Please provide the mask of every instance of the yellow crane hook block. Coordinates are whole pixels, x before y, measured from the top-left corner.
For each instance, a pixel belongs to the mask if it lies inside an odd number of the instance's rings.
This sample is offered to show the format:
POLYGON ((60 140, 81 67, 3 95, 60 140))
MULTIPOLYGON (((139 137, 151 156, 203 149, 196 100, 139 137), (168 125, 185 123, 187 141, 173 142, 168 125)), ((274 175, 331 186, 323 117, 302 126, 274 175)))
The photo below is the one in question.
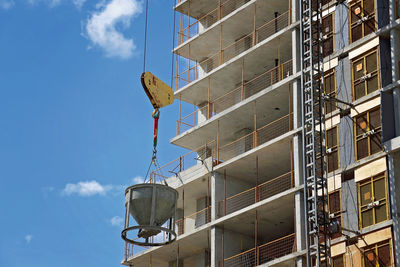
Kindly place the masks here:
POLYGON ((165 83, 150 72, 144 72, 141 76, 141 82, 144 89, 154 108, 156 109, 172 104, 174 101, 174 94, 172 88, 165 83))

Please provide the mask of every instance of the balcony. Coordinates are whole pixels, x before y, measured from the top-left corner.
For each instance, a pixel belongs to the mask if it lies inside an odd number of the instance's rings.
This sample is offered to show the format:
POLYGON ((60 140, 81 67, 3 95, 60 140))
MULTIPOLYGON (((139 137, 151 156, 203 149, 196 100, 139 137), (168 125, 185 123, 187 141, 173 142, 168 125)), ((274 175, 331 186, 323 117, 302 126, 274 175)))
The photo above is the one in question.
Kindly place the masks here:
MULTIPOLYGON (((223 64, 235 58, 239 55, 247 51, 256 46, 275 34, 279 32, 291 24, 290 19, 290 12, 287 11, 268 22, 263 24, 255 29, 244 34, 234 41, 221 41, 221 40, 214 44, 209 40, 203 38, 208 48, 206 49, 217 51, 210 55, 207 55, 205 59, 197 58, 195 57, 205 53, 197 53, 195 47, 185 47, 177 51, 179 54, 177 62, 176 76, 174 78, 175 92, 188 85, 194 81, 205 76, 212 71, 223 64), (181 66, 185 67, 184 70, 181 70, 181 66), (214 47, 214 49, 209 49, 210 47, 214 47)), ((222 38, 223 34, 220 32, 220 38, 215 39, 217 40, 222 38)), ((204 48, 197 48, 200 50, 204 50, 204 48)), ((201 46, 205 46, 203 42, 201 46)))
POLYGON ((217 144, 216 159, 216 165, 227 161, 248 151, 253 149, 286 133, 292 130, 293 121, 292 114, 288 114, 259 128, 252 132, 232 142, 223 145, 217 144))
MULTIPOLYGON (((178 46, 182 44, 200 33, 213 26, 217 22, 229 15, 231 13, 250 1, 251 0, 228 0, 223 2, 215 8, 203 15, 199 18, 193 22, 191 22, 191 18, 196 17, 203 13, 205 9, 199 9, 193 8, 188 6, 187 10, 179 9, 184 12, 184 16, 181 20, 181 27, 178 33, 177 38, 177 44, 178 46)), ((218 4, 214 0, 213 4, 218 4)))
POLYGON ((199 227, 208 223, 211 221, 211 206, 207 206, 209 207, 203 209, 183 218, 177 220, 176 223, 177 234, 180 235, 191 232, 192 231, 199 227))
POLYGON ((275 259, 288 255, 297 251, 296 246, 295 237, 295 233, 291 234, 258 246, 228 258, 224 259, 222 266, 236 267, 253 266, 257 266, 261 264, 266 263, 275 259))
MULTIPOLYGON (((178 135, 219 114, 223 111, 245 100, 266 88, 292 75, 292 59, 282 64, 267 71, 248 81, 244 81, 240 86, 223 95, 218 97, 199 108, 190 114, 180 118, 177 122, 177 135, 178 135)), ((213 87, 208 90, 212 91, 213 87)))
POLYGON ((218 216, 221 217, 234 212, 240 210, 253 204, 285 191, 289 189, 294 187, 294 183, 293 178, 294 173, 292 171, 269 180, 257 186, 234 195, 227 198, 218 202, 218 216))

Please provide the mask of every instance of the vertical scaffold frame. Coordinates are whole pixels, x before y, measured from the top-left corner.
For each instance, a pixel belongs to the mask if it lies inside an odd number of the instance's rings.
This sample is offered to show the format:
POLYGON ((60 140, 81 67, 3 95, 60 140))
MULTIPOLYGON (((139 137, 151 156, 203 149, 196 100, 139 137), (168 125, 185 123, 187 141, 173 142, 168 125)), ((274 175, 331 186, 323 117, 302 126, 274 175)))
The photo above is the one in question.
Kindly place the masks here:
POLYGON ((307 267, 322 266, 330 267, 330 242, 328 236, 328 231, 329 221, 327 209, 327 188, 325 146, 325 125, 323 84, 322 21, 322 0, 299 0, 300 10, 300 19, 301 49, 300 53, 303 57, 301 65, 301 73, 302 105, 303 109, 302 116, 303 165, 304 189, 305 232, 306 238, 307 260, 307 267))

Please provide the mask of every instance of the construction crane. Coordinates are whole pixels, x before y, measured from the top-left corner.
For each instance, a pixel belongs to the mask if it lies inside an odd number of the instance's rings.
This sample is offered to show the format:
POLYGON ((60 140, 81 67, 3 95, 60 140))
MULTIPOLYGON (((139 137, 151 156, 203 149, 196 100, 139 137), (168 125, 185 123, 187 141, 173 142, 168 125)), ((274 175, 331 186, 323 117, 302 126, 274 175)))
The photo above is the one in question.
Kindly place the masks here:
POLYGON ((330 266, 330 241, 328 236, 329 220, 327 209, 328 200, 327 197, 327 181, 325 173, 326 168, 325 149, 325 124, 323 80, 322 10, 322 0, 300 0, 301 16, 300 22, 301 42, 301 53, 304 57, 301 67, 302 107, 303 105, 302 119, 303 163, 305 219, 305 226, 307 257, 307 267, 311 267, 330 266))

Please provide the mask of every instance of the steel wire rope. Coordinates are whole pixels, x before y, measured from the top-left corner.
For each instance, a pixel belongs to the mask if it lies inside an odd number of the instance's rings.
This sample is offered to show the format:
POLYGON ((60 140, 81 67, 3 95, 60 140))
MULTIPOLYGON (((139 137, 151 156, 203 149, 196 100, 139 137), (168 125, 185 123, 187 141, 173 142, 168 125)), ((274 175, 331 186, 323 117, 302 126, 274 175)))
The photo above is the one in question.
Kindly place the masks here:
POLYGON ((144 37, 144 46, 143 63, 143 73, 145 72, 146 68, 146 62, 147 38, 148 19, 148 0, 146 0, 145 10, 145 14, 144 37))

